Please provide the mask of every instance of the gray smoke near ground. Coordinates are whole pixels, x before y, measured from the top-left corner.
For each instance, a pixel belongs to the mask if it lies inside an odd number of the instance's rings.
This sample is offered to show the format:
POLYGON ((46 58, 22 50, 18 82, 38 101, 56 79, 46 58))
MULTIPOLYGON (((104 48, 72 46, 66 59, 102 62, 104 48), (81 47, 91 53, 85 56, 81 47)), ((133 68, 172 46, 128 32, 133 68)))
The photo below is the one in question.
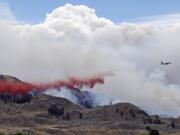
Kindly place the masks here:
MULTIPOLYGON (((179 56, 180 58, 180 21, 179 16, 171 22, 170 20, 163 17, 163 22, 169 22, 161 24, 161 21, 156 21, 141 23, 126 23, 116 24, 106 18, 98 17, 95 12, 95 10, 82 5, 78 6, 68 4, 58 8, 49 13, 42 23, 32 25, 32 24, 23 23, 23 24, 5 21, 0 21, 0 73, 13 75, 28 81, 48 81, 67 78, 70 76, 75 76, 82 77, 95 75, 104 72, 111 71, 115 75, 105 78, 105 84, 96 86, 94 90, 99 91, 125 102, 131 102, 143 108, 150 113, 168 114, 176 116, 180 114, 180 91, 179 87, 180 79, 179 73, 180 65, 179 56), (172 64, 168 66, 160 66, 160 60, 168 61, 172 61, 172 64)), ((161 20, 161 16, 157 19, 161 20)))
POLYGON ((72 89, 64 88, 60 88, 62 89, 49 89, 44 92, 43 93, 43 94, 50 95, 52 96, 65 98, 69 100, 74 103, 87 108, 90 108, 98 106, 109 105, 115 103, 116 103, 115 99, 107 95, 102 93, 89 90, 72 89))
POLYGON ((77 103, 78 100, 76 96, 72 93, 70 89, 68 91, 67 88, 61 88, 61 90, 55 89, 49 89, 44 92, 44 94, 53 96, 58 97, 62 97, 67 99, 75 103, 77 103))

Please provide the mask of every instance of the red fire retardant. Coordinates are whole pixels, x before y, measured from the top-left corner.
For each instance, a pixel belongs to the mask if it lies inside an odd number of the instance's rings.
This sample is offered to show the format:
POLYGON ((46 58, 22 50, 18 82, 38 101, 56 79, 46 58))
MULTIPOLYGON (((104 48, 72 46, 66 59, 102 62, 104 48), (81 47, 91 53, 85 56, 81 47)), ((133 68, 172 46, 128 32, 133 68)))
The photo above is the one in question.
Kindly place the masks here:
POLYGON ((33 90, 38 90, 36 91, 42 92, 48 89, 53 88, 58 89, 62 87, 65 87, 71 89, 76 88, 80 88, 80 89, 84 87, 84 86, 87 87, 92 88, 97 84, 104 84, 104 76, 100 75, 102 76, 96 76, 88 78, 81 78, 71 77, 67 80, 58 80, 53 82, 40 84, 41 83, 32 83, 14 82, 10 82, 0 81, 0 94, 6 93, 10 93, 15 95, 20 94, 26 94, 33 90))

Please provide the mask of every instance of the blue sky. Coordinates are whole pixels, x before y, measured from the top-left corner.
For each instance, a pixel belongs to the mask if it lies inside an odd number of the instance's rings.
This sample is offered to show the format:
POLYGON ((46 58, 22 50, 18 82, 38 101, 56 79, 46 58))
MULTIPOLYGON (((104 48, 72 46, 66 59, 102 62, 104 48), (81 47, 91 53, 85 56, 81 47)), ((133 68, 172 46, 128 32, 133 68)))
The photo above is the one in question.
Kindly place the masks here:
POLYGON ((17 20, 21 21, 37 23, 43 21, 47 13, 51 12, 54 9, 67 3, 75 4, 75 5, 79 4, 83 4, 89 6, 87 7, 93 8, 96 10, 96 14, 99 16, 107 18, 117 23, 119 22, 132 21, 135 19, 148 16, 152 16, 168 14, 179 13, 180 11, 180 0, 0 0, 0 2, 4 2, 8 4, 10 7, 17 20))

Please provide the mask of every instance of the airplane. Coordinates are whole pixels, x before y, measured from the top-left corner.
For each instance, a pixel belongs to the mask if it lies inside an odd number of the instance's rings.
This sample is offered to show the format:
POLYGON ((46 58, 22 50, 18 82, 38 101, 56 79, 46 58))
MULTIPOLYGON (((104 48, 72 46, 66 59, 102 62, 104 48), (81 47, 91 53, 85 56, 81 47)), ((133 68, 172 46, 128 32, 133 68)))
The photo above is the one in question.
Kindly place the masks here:
POLYGON ((161 60, 161 65, 168 65, 172 63, 170 62, 162 62, 161 60))

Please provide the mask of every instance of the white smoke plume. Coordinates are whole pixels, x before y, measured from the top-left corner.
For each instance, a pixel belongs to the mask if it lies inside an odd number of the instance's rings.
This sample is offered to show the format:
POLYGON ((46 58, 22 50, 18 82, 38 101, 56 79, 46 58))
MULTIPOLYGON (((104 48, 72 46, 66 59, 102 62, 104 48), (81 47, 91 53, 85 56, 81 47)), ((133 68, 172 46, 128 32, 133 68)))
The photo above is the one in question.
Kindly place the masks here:
POLYGON ((71 90, 67 90, 66 88, 61 88, 61 90, 55 89, 49 89, 44 92, 44 94, 45 94, 57 97, 62 97, 67 99, 75 103, 77 103, 77 99, 78 100, 76 96, 71 93, 71 90))
MULTIPOLYGON (((57 8, 47 15, 46 19, 41 23, 32 25, 24 23, 24 24, 0 21, 0 72, 4 74, 8 74, 16 76, 27 81, 47 81, 66 78, 70 76, 76 76, 80 77, 89 76, 108 71, 112 71, 114 75, 106 78, 105 81, 105 85, 97 86, 95 89, 103 92, 125 102, 131 102, 143 108, 151 113, 167 114, 177 116, 180 114, 180 77, 179 73, 180 65, 180 37, 180 19, 173 19, 171 24, 167 16, 168 23, 159 23, 162 21, 153 21, 149 23, 128 23, 116 24, 105 18, 101 18, 96 15, 95 10, 82 5, 74 6, 70 4, 66 4, 65 6, 57 8), (160 65, 160 60, 171 61, 172 65, 164 66, 160 65)), ((163 16, 163 22, 165 22, 165 20, 163 16)))

